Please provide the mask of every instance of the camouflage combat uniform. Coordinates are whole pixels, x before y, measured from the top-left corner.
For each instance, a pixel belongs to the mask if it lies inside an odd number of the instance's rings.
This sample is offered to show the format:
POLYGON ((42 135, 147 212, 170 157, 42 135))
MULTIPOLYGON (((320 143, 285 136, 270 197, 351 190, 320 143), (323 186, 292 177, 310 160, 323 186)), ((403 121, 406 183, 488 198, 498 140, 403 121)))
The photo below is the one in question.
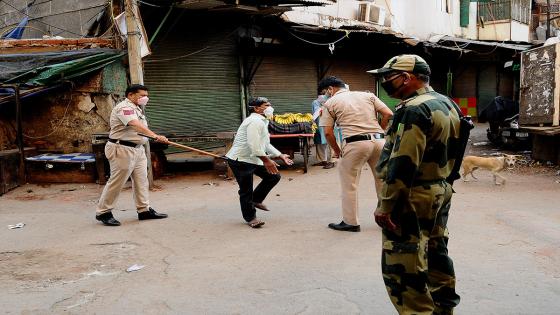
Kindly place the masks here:
POLYGON ((383 230, 382 271, 385 284, 392 302, 400 314, 452 314, 454 308, 459 302, 460 298, 455 292, 455 276, 452 260, 448 256, 447 244, 448 240, 447 222, 452 194, 452 188, 445 180, 452 170, 459 134, 459 116, 448 98, 436 92, 430 87, 419 89, 414 96, 403 101, 396 109, 392 126, 388 132, 386 142, 376 169, 380 176, 384 181, 379 203, 379 211, 390 214, 392 220, 398 226, 396 231, 383 230))

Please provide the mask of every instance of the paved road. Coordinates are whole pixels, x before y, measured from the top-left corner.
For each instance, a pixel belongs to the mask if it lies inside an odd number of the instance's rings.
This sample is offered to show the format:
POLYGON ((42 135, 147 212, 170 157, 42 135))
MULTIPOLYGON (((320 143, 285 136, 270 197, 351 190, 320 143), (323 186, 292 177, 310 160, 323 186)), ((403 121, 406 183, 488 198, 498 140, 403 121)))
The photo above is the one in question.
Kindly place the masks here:
MULTIPOLYGON (((313 168, 305 175, 295 170, 284 170, 281 183, 267 201, 272 212, 258 212, 267 224, 258 231, 243 225, 236 197, 237 189, 235 182, 225 181, 211 172, 179 176, 157 181, 162 189, 151 193, 153 207, 170 215, 168 220, 138 222, 134 211, 130 188, 123 192, 115 215, 124 224, 120 227, 105 227, 94 221, 94 204, 102 188, 95 185, 51 185, 47 187, 27 185, 0 197, 0 309, 5 314, 375 314, 395 314, 383 286, 380 271, 380 231, 370 218, 375 202, 372 176, 365 172, 360 190, 362 233, 346 233, 328 230, 326 224, 340 220, 338 187, 336 169, 313 168), (124 270, 134 264, 145 265, 142 270, 130 273, 124 270), (26 223, 23 229, 9 230, 7 224, 26 223)), ((552 172, 518 171, 505 172, 508 181, 505 186, 494 186, 490 174, 480 171, 480 182, 458 183, 449 225, 451 234, 450 252, 455 262, 461 303, 455 314, 557 314, 560 307, 560 236, 559 178, 552 172)))

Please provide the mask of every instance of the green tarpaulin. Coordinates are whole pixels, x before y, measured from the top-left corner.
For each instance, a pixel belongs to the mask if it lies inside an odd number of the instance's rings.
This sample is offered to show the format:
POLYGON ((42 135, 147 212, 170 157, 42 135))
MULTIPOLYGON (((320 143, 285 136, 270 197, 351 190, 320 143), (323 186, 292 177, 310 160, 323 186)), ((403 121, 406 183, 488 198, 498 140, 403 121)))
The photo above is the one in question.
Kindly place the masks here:
POLYGON ((0 55, 0 83, 5 84, 18 84, 34 86, 41 85, 53 85, 58 83, 76 78, 100 69, 116 61, 127 53, 120 50, 110 49, 84 49, 83 50, 40 53, 16 54, 0 55))

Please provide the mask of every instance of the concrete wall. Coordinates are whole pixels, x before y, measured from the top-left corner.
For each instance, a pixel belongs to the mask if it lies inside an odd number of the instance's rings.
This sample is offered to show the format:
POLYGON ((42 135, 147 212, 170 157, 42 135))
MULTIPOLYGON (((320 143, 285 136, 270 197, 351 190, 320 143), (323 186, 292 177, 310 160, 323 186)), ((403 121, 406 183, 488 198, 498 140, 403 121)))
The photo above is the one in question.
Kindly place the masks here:
POLYGON ((516 21, 512 21, 511 24, 511 40, 514 41, 521 41, 528 42, 530 38, 530 30, 529 25, 523 24, 516 21))
MULTIPOLYGON (((43 35, 60 36, 67 38, 72 38, 81 37, 86 34, 88 29, 96 19, 97 15, 108 7, 107 0, 52 0, 50 1, 37 1, 29 8, 27 13, 30 17, 28 25, 24 33, 24 38, 42 38, 43 35)), ((22 20, 25 15, 17 11, 20 10, 25 12, 25 7, 33 1, 27 0, 11 0, 0 5, 0 34, 7 33, 16 26, 22 20)))
MULTIPOLYGON (((500 22, 492 23, 486 22, 483 27, 478 27, 478 35, 480 40, 508 41, 511 39, 511 21, 500 22)), ((528 35, 528 28, 527 30, 527 37, 528 35)))
MULTIPOLYGON (((465 28, 460 27, 460 0, 450 0, 451 8, 450 13, 447 13, 444 4, 446 0, 374 0, 374 4, 385 9, 387 16, 391 23, 384 23, 391 26, 391 30, 423 40, 428 40, 431 36, 441 34, 476 39, 477 33, 476 23, 477 17, 477 3, 471 3, 469 12, 470 18, 469 26, 465 28)), ((294 11, 285 13, 290 20, 300 23, 337 27, 350 22, 341 20, 357 20, 359 4, 366 2, 351 0, 340 0, 335 4, 323 7, 294 8, 294 11)))

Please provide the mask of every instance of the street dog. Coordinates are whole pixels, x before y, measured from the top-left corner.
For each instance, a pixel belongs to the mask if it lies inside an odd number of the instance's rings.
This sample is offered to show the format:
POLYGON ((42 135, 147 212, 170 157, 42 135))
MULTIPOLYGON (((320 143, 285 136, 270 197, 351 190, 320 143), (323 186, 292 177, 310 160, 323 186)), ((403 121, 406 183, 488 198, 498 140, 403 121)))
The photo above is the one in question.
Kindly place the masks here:
POLYGON ((462 164, 463 171, 462 178, 463 176, 463 181, 467 182, 467 175, 471 175, 475 180, 479 180, 474 175, 474 171, 479 168, 484 169, 491 171, 494 179, 494 183, 497 185, 505 184, 506 180, 504 177, 499 174, 505 167, 513 167, 519 155, 512 155, 504 154, 504 156, 496 157, 488 157, 468 156, 464 157, 462 164), (502 184, 498 182, 498 176, 502 180, 502 184))

